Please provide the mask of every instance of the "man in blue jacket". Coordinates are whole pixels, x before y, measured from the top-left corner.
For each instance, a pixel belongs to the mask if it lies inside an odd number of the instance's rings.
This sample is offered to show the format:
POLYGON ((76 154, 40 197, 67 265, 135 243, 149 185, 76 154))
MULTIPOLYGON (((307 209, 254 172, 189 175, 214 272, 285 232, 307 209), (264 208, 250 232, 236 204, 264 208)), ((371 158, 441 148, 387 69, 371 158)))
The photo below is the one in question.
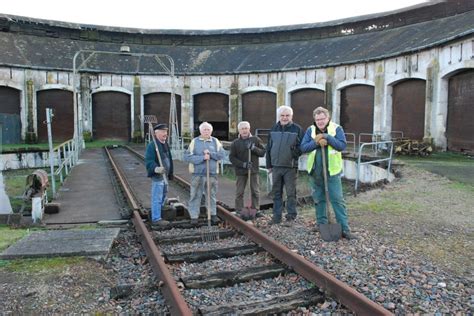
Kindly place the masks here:
POLYGON ((293 115, 293 111, 291 107, 283 105, 279 107, 277 113, 279 120, 271 129, 267 146, 266 161, 267 170, 272 173, 272 177, 273 185, 272 190, 274 206, 273 207, 273 218, 271 224, 277 224, 281 223, 282 217, 283 202, 282 198, 283 192, 283 188, 285 185, 287 198, 286 204, 287 212, 286 219, 289 224, 297 218, 296 203, 296 189, 298 165, 298 159, 301 154, 300 147, 300 143, 303 136, 302 128, 297 124, 292 121, 293 115))
POLYGON ((162 209, 165 202, 168 190, 168 185, 167 181, 173 179, 173 162, 171 152, 167 142, 168 132, 168 126, 165 124, 157 124, 154 128, 154 135, 160 156, 158 157, 154 140, 148 144, 146 149, 145 160, 148 177, 151 177, 152 182, 151 195, 151 212, 152 226, 165 226, 170 223, 162 218, 162 209))
POLYGON ((336 220, 342 227, 342 236, 347 239, 358 239, 355 235, 351 234, 349 226, 345 202, 343 196, 341 178, 343 167, 342 151, 346 148, 347 143, 344 133, 343 128, 330 120, 330 115, 328 110, 322 107, 317 107, 313 112, 313 116, 315 123, 308 128, 301 142, 300 148, 303 153, 308 153, 307 167, 307 171, 310 176, 310 181, 313 192, 312 194, 315 205, 317 223, 316 230, 318 230, 319 225, 328 223, 326 212, 326 203, 331 202, 336 216, 336 220), (327 173, 328 185, 328 189, 330 201, 326 201, 323 172, 327 173), (322 149, 326 154, 326 170, 323 170, 322 155, 322 149))

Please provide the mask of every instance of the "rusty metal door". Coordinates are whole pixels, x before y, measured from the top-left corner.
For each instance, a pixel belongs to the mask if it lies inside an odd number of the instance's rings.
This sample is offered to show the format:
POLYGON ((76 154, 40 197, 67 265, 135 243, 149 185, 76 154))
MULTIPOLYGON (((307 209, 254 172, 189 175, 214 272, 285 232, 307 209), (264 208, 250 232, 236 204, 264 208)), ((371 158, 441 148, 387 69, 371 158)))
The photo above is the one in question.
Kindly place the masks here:
POLYGON ((0 140, 4 144, 11 144, 20 143, 21 139, 21 130, 20 107, 20 90, 9 87, 4 86, 0 86, 0 121, 2 128, 2 139, 0 140))
POLYGON ((416 140, 423 140, 424 134, 425 110, 425 94, 426 84, 425 80, 415 79, 411 79, 400 82, 393 86, 392 103, 392 131, 402 131, 404 136, 416 140))
POLYGON ((194 116, 194 130, 195 136, 199 134, 199 125, 203 122, 209 122, 213 127, 213 136, 221 140, 228 140, 229 136, 229 95, 218 93, 203 93, 201 94, 194 95, 194 108, 193 112, 194 116))
POLYGON ((468 70, 455 75, 449 79, 448 104, 447 129, 447 142, 448 150, 459 151, 474 151, 474 70, 468 70))
POLYGON ((93 139, 109 139, 129 141, 131 137, 131 113, 130 96, 124 93, 112 91, 93 93, 92 100, 92 117, 93 139))
MULTIPOLYGON (((155 115, 159 123, 164 123, 169 124, 170 105, 171 93, 163 93, 151 93, 144 96, 144 115, 155 115)), ((175 96, 176 104, 176 111, 178 119, 178 128, 181 133, 181 96, 176 94, 175 96)), ((144 126, 144 131, 147 132, 147 126, 144 126)))
POLYGON ((294 112, 293 117, 293 121, 299 124, 304 130, 308 127, 314 123, 313 114, 314 109, 319 106, 325 107, 325 95, 324 91, 317 89, 308 88, 295 91, 291 95, 291 106, 294 112))
MULTIPOLYGON (((256 129, 271 129, 276 121, 276 94, 271 92, 263 91, 254 91, 242 95, 242 120, 250 122, 251 127, 251 131, 254 135, 256 129)), ((261 137, 264 142, 266 142, 265 137, 261 137)))
POLYGON ((374 96, 374 87, 367 85, 353 85, 341 90, 341 109, 340 122, 345 132, 349 133, 349 132, 357 134, 361 133, 373 133, 374 96))
POLYGON ((53 141, 57 141, 61 142, 72 138, 74 131, 74 119, 73 96, 73 92, 65 90, 54 89, 50 90, 37 91, 37 117, 38 139, 41 142, 48 142, 48 137, 46 121, 46 108, 52 108, 54 116, 52 120, 52 131, 53 141))

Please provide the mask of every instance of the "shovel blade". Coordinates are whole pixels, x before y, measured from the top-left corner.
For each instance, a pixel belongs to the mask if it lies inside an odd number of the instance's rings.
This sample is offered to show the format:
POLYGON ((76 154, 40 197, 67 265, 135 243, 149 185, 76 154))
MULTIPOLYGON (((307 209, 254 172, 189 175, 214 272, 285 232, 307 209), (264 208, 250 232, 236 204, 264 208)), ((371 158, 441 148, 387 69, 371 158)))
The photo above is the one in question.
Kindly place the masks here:
POLYGON ((332 224, 320 224, 319 227, 321 238, 325 241, 329 242, 334 241, 338 241, 342 236, 342 228, 340 224, 336 223, 332 224))

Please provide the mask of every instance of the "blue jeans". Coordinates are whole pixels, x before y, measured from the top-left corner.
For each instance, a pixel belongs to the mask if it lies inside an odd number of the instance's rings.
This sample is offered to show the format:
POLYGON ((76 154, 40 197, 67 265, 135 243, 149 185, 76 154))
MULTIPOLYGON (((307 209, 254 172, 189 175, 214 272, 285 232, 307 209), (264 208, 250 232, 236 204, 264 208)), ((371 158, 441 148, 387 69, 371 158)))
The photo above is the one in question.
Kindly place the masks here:
MULTIPOLYGON (((328 176, 328 191, 330 200, 335 214, 336 220, 341 225, 344 232, 349 232, 350 230, 348 223, 348 220, 345 202, 343 196, 341 178, 339 174, 334 176, 328 176)), ((310 181, 312 189, 312 195, 315 205, 315 210, 317 222, 319 224, 328 224, 328 219, 326 213, 326 202, 324 180, 310 175, 310 181)))
POLYGON ((151 195, 151 204, 152 222, 158 221, 162 219, 161 214, 163 205, 164 205, 168 189, 167 185, 165 184, 164 180, 152 180, 151 195))

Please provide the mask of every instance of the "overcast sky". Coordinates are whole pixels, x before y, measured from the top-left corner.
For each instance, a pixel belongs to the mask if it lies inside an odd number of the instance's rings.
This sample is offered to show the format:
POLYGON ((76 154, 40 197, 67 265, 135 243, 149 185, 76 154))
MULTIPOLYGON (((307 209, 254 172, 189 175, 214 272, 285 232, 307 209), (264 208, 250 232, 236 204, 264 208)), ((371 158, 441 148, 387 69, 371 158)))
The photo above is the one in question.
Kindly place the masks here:
POLYGON ((0 13, 86 24, 155 29, 218 29, 263 27, 321 22, 362 15, 393 10, 425 2, 421 0, 291 0, 284 1, 272 0, 171 0, 82 0, 76 1, 54 0, 36 0, 32 1, 18 0, 3 0, 0 9, 0 13))

